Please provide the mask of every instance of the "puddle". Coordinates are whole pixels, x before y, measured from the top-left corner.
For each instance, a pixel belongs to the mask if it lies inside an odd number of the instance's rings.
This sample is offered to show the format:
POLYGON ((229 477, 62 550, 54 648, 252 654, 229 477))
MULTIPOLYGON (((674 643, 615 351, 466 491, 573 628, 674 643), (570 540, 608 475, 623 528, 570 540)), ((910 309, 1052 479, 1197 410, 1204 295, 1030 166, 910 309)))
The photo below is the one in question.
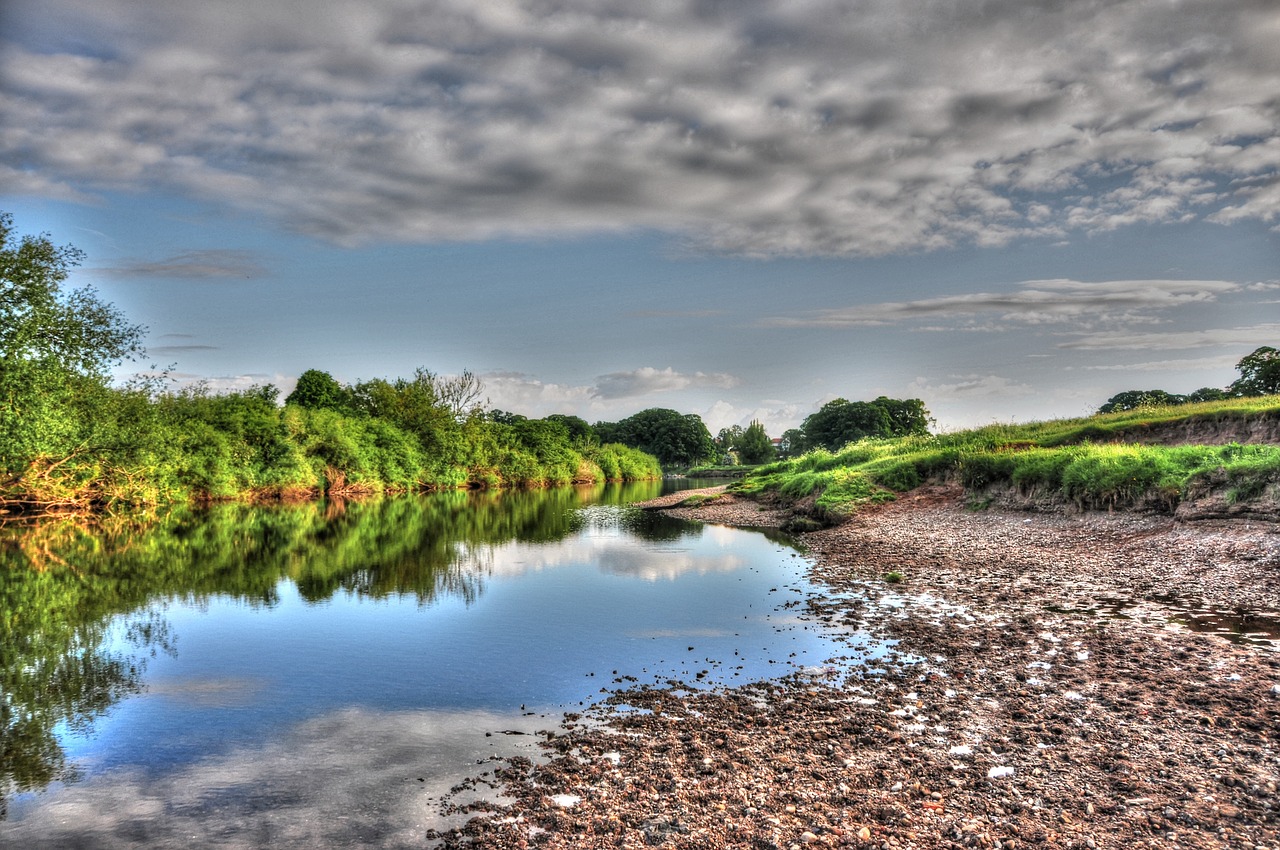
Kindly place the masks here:
POLYGON ((1074 613, 1133 620, 1184 628, 1193 632, 1215 635, 1236 643, 1259 646, 1280 651, 1280 612, 1226 611, 1177 597, 1156 597, 1149 599, 1110 599, 1090 608, 1070 608, 1063 606, 1051 606, 1047 609, 1059 613, 1074 613))

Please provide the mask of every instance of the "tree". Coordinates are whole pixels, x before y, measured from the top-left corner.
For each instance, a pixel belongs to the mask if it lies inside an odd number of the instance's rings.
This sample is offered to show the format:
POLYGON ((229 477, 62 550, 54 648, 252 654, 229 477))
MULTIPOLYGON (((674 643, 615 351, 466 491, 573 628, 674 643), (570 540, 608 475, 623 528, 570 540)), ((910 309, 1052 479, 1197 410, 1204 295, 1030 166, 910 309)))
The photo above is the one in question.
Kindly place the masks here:
POLYGON ((1124 412, 1148 407, 1181 405, 1187 401, 1186 397, 1171 394, 1163 390, 1131 390, 1118 393, 1111 398, 1099 408, 1099 413, 1124 412))
POLYGON ((779 457, 784 458, 796 457, 810 450, 803 430, 796 428, 785 430, 782 435, 779 447, 779 457))
POLYGON ((889 435, 890 422, 886 410, 867 402, 852 402, 838 397, 824 405, 816 412, 805 419, 802 426, 807 441, 811 446, 825 448, 830 451, 837 451, 849 442, 866 437, 881 437, 889 435))
POLYGON ((1230 385, 1229 390, 1233 396, 1256 396, 1280 394, 1280 351, 1273 347, 1263 346, 1241 359, 1236 365, 1236 370, 1240 373, 1240 377, 1230 385))
POLYGON ((561 423, 568 431, 571 439, 575 445, 593 445, 597 443, 597 437, 593 428, 582 418, 574 415, 560 414, 551 414, 545 417, 547 421, 561 423))
POLYGON ((101 299, 90 286, 65 293, 62 288, 72 269, 82 262, 84 254, 72 246, 55 246, 47 234, 15 238, 12 215, 0 212, 0 457, 11 470, 24 468, 35 457, 68 454, 82 444, 93 425, 84 413, 100 403, 112 367, 142 354, 143 327, 129 324, 119 310, 101 299))
POLYGON ((1203 387, 1185 396, 1186 402, 1193 403, 1212 401, 1220 401, 1229 398, 1230 394, 1225 390, 1217 388, 1203 387))
POLYGON ((642 450, 657 457, 664 466, 689 466, 714 458, 716 447, 709 432, 700 417, 695 414, 682 414, 670 409, 650 408, 615 423, 599 423, 595 426, 602 439, 642 450))
POLYGON ((868 437, 927 436, 930 415, 920 399, 894 399, 881 396, 871 402, 851 402, 841 397, 829 402, 805 420, 801 427, 804 437, 802 449, 792 448, 792 453, 819 447, 835 452, 849 442, 868 437))
POLYGON ((870 403, 884 410, 888 420, 890 436, 927 436, 929 432, 928 427, 931 421, 929 413, 920 399, 896 399, 880 396, 870 403))
POLYGON ((774 460, 776 456, 775 448, 764 427, 760 422, 753 420, 744 432, 742 437, 738 444, 739 455, 744 464, 761 464, 774 460))
POLYGON ((296 387, 285 399, 285 403, 309 409, 327 409, 343 412, 350 412, 356 403, 353 393, 334 379, 330 373, 309 368, 299 377, 296 387))

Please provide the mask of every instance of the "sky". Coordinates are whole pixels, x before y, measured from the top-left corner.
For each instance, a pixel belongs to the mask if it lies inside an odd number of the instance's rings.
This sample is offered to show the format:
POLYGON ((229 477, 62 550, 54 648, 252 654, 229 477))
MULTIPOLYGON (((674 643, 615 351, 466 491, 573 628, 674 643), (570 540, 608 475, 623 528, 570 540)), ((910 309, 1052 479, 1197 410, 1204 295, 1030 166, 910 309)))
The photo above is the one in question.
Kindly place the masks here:
POLYGON ((942 429, 1090 414, 1117 391, 1158 388, 1181 393, 1231 383, 1239 358, 1280 338, 1280 6, 1273 0, 491 0, 203 0, 6 0, 0 7, 0 205, 21 233, 43 233, 87 252, 70 285, 91 286, 147 330, 148 355, 119 373, 167 368, 173 381, 230 389, 271 382, 287 393, 303 370, 324 369, 343 382, 470 370, 482 379, 491 406, 536 417, 561 412, 611 422, 651 406, 699 414, 713 431, 758 418, 775 437, 831 399, 921 398, 942 429))

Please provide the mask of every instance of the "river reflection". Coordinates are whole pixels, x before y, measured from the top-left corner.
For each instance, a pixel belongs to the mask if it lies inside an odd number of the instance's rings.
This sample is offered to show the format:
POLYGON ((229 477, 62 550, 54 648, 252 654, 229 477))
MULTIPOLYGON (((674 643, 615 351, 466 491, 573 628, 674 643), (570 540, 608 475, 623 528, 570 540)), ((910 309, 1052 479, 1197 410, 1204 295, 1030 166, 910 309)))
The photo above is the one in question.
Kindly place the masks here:
POLYGON ((787 544, 750 532, 702 526, 618 506, 659 493, 657 484, 503 493, 451 493, 334 505, 218 506, 206 511, 181 511, 146 525, 114 521, 93 530, 69 521, 0 529, 0 646, 3 650, 0 769, 9 819, 0 825, 2 846, 192 846, 192 833, 220 846, 401 846, 430 825, 428 797, 475 768, 477 758, 531 744, 522 736, 496 734, 551 726, 563 711, 589 702, 628 677, 659 683, 672 676, 713 685, 783 674, 793 665, 821 663, 836 651, 817 631, 778 613, 772 590, 803 582, 787 544))

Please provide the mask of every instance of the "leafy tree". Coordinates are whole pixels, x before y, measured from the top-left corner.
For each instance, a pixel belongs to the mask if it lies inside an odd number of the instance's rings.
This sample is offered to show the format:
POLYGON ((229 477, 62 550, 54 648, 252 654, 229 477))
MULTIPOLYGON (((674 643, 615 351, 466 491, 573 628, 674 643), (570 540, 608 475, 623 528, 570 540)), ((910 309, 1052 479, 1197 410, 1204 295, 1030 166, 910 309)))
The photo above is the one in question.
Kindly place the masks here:
POLYGON ((129 324, 120 312, 89 287, 65 292, 62 288, 71 270, 83 261, 83 253, 71 246, 55 246, 48 235, 15 237, 12 215, 0 212, 0 467, 15 473, 40 457, 59 459, 85 447, 93 429, 92 412, 101 406, 111 367, 142 353, 143 327, 129 324))
POLYGON ((782 435, 779 450, 780 457, 785 458, 794 457, 809 451, 809 446, 803 430, 798 428, 786 430, 782 435))
POLYGON ((462 463, 464 437, 451 407, 440 397, 437 377, 427 369, 418 367, 412 379, 397 378, 394 382, 378 379, 357 383, 351 392, 356 410, 375 418, 386 420, 417 437, 422 447, 439 468, 462 463))
POLYGON ((1122 392, 1113 396, 1099 408, 1099 413, 1123 412, 1148 407, 1181 405, 1187 401, 1186 397, 1169 393, 1163 390, 1131 390, 1122 392))
POLYGON ((1187 395, 1185 398, 1188 403, 1194 403, 1212 401, 1220 401, 1229 398, 1230 394, 1225 390, 1217 388, 1205 387, 1197 390, 1187 395))
POLYGON ((890 435, 890 422, 888 413, 882 408, 867 402, 851 402, 840 397, 827 403, 804 420, 802 427, 808 444, 814 447, 821 447, 835 452, 847 443, 866 437, 881 437, 890 435))
POLYGON ((355 400, 351 391, 342 385, 328 372, 313 369, 309 369, 299 377, 296 387, 285 399, 285 403, 309 409, 326 409, 349 413, 354 406, 355 400))
POLYGON ((888 419, 890 436, 927 436, 929 432, 928 427, 931 421, 929 413, 920 399, 892 399, 881 395, 871 403, 884 411, 888 419))
POLYGON ((716 449, 714 441, 701 418, 695 414, 681 414, 671 409, 651 408, 615 423, 598 423, 595 428, 603 441, 616 442, 652 454, 665 466, 688 466, 714 458, 716 449))
POLYGON ((890 437, 928 434, 929 413, 920 399, 899 400, 882 396, 871 402, 851 402, 841 397, 829 402, 805 420, 801 427, 804 435, 802 450, 821 447, 835 452, 849 442, 868 437, 890 437))
POLYGON ((764 427, 760 422, 753 420, 745 430, 738 446, 739 455, 744 464, 760 464, 773 460, 776 456, 775 448, 764 427))
POLYGON ((566 428, 572 441, 577 445, 592 445, 597 443, 597 438, 594 429, 583 419, 577 416, 562 414, 552 414, 545 417, 546 421, 560 423, 566 428))
POLYGON ((1263 346, 1241 359, 1236 365, 1236 370, 1240 373, 1240 377, 1230 385, 1229 390, 1235 396, 1256 396, 1280 394, 1280 351, 1273 347, 1263 346))
POLYGON ((744 434, 744 429, 739 425, 735 425, 729 427, 723 428, 719 431, 714 439, 717 448, 723 453, 737 450, 744 434))

